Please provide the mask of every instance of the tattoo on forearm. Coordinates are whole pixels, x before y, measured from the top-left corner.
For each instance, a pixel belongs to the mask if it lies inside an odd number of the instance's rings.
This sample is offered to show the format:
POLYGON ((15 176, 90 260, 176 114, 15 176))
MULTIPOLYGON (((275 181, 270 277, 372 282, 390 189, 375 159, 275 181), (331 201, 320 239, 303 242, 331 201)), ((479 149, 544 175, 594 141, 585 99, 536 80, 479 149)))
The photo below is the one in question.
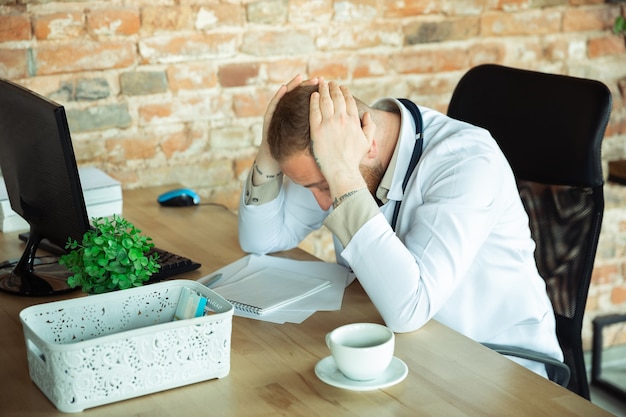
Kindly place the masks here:
POLYGON ((283 174, 282 170, 275 174, 264 174, 260 169, 256 163, 256 160, 253 165, 253 167, 256 173, 257 173, 261 176, 265 177, 267 179, 272 179, 277 177, 283 174))
POLYGON ((335 198, 333 202, 333 208, 335 208, 348 198, 359 191, 360 190, 353 190, 344 194, 338 198, 335 198))

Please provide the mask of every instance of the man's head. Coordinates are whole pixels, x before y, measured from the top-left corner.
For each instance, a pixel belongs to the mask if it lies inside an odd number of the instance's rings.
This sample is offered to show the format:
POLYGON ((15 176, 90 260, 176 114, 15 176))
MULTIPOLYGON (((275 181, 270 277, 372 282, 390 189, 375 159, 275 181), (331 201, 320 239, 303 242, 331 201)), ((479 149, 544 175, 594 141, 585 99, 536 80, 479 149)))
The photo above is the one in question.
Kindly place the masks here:
MULTIPOLYGON (((318 85, 301 85, 286 93, 279 101, 274 111, 268 130, 268 142, 271 154, 274 159, 280 163, 289 157, 304 151, 310 155, 314 154, 311 148, 309 115, 310 97, 313 92, 318 91, 318 85)), ((361 116, 368 108, 364 103, 355 97, 355 100, 361 116)))
POLYGON ((312 154, 310 137, 309 110, 310 97, 313 92, 318 91, 318 85, 307 85, 300 86, 286 93, 278 103, 274 111, 268 130, 268 143, 273 158, 280 163, 295 154, 305 151, 309 154, 312 154))
MULTIPOLYGON (((325 210, 331 206, 332 202, 327 183, 315 162, 313 156, 309 119, 310 113, 310 98, 312 93, 318 91, 318 85, 301 85, 284 94, 276 106, 268 130, 268 143, 272 157, 280 164, 285 174, 297 183, 310 189, 321 208, 325 210)), ((361 164, 360 169, 371 193, 374 194, 385 170, 377 160, 372 160, 367 164, 361 164)), ((354 97, 360 116, 371 109, 365 103, 354 97)))

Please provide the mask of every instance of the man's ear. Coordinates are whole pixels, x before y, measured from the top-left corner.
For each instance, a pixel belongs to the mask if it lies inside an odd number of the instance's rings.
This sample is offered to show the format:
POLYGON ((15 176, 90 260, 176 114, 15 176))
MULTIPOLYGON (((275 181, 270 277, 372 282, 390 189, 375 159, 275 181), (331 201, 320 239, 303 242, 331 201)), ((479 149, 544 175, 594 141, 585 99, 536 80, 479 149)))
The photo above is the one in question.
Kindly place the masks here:
POLYGON ((374 137, 372 140, 370 147, 366 155, 366 157, 372 159, 377 157, 379 151, 376 138, 374 137))
POLYGON ((375 158, 378 154, 378 147, 376 139, 376 125, 373 120, 371 112, 367 111, 362 115, 361 122, 361 126, 364 134, 367 140, 371 141, 369 150, 365 157, 369 158, 375 158))

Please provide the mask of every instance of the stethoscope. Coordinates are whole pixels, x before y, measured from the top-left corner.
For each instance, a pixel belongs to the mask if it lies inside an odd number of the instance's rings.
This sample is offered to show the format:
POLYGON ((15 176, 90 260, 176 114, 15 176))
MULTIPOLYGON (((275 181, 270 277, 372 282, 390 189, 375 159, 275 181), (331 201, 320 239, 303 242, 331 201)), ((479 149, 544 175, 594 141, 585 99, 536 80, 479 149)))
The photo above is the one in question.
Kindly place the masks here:
MULTIPOLYGON (((404 193, 410 177, 412 174, 422 154, 423 140, 423 122, 421 114, 417 106, 411 101, 407 99, 401 98, 398 100, 404 105, 405 105, 412 115, 415 121, 416 125, 415 143, 408 168, 402 183, 403 199, 404 197, 404 193)), ((395 230, 395 228, 402 200, 398 200, 395 205, 391 225, 392 229, 395 230)))

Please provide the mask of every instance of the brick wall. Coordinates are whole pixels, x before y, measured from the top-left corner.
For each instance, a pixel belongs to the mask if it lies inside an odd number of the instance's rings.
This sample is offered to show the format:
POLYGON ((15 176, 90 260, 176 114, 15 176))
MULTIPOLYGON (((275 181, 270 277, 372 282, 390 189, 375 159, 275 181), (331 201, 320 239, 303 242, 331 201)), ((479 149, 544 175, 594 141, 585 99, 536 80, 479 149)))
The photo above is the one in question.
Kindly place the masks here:
MULTIPOLYGON (((0 77, 12 79, 66 106, 79 165, 96 165, 123 182, 125 188, 180 183, 194 188, 207 200, 215 201, 236 209, 238 192, 257 149, 265 105, 280 84, 298 73, 342 80, 358 96, 368 102, 384 95, 403 96, 445 112, 454 85, 469 67, 488 62, 597 79, 606 83, 614 94, 614 107, 604 146, 605 161, 626 158, 626 52, 624 39, 610 32, 615 17, 624 11, 624 5, 595 0, 345 0, 129 0, 57 2, 41 0, 0 0, 0 77)), ((626 311, 626 193, 622 186, 607 185, 607 207, 586 320, 585 339, 588 345, 591 332, 589 322, 597 314, 626 311)), ((333 256, 327 231, 315 234, 302 246, 327 260, 333 256)), ((611 342, 626 343, 626 331, 607 337, 611 342)))

